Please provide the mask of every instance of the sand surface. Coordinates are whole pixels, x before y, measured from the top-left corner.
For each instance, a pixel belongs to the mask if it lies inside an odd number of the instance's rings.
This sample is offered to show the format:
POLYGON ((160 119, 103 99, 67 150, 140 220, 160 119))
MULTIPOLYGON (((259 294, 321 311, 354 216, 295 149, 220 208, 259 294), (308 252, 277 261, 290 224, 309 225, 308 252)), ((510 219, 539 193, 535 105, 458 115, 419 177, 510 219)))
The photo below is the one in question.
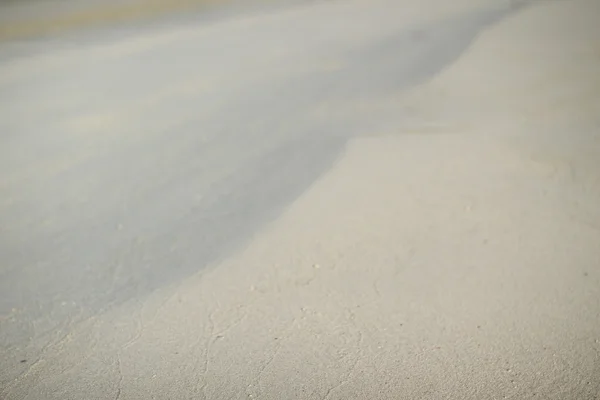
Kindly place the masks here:
POLYGON ((259 230, 236 252, 195 275, 75 324, 61 337, 43 349, 39 358, 1 392, 6 399, 549 399, 600 399, 600 73, 600 2, 588 0, 540 2, 520 10, 480 34, 458 60, 424 84, 406 92, 323 103, 311 113, 311 118, 365 118, 374 121, 348 142, 333 166, 271 222, 259 230))
POLYGON ((93 0, 14 0, 16 1, 0 2, 0 40, 25 40, 42 35, 55 34, 78 29, 128 22, 159 16, 167 12, 183 12, 203 8, 213 7, 227 2, 211 0, 105 0, 101 2, 93 0))

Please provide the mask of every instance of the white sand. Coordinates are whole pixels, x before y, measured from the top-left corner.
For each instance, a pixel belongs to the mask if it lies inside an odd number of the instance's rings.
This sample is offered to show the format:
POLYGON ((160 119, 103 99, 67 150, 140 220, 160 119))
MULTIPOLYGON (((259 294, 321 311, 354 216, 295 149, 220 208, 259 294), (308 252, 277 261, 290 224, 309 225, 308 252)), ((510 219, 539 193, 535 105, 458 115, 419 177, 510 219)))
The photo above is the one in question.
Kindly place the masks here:
POLYGON ((392 102, 435 124, 405 129, 392 121, 380 131, 352 142, 337 165, 236 256, 179 286, 155 294, 142 305, 133 304, 84 323, 51 349, 12 390, 14 397, 29 391, 30 398, 148 399, 227 398, 284 399, 597 399, 600 394, 600 30, 598 1, 543 2, 486 31, 460 60, 426 86, 392 102))

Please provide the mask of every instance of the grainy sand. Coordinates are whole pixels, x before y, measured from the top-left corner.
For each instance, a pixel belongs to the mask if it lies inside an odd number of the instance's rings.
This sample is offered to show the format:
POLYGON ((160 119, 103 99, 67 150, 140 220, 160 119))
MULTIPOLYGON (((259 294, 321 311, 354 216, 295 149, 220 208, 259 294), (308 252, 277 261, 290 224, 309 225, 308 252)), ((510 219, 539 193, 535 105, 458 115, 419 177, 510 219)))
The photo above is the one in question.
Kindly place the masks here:
POLYGON ((28 392, 31 399, 218 399, 241 398, 268 399, 598 399, 600 395, 600 73, 600 5, 596 0, 541 1, 484 32, 459 60, 427 84, 403 96, 389 98, 373 108, 409 110, 413 119, 387 117, 380 129, 353 140, 335 166, 235 256, 176 286, 155 293, 141 305, 133 303, 80 324, 61 342, 49 349, 40 362, 12 388, 10 400, 28 392))

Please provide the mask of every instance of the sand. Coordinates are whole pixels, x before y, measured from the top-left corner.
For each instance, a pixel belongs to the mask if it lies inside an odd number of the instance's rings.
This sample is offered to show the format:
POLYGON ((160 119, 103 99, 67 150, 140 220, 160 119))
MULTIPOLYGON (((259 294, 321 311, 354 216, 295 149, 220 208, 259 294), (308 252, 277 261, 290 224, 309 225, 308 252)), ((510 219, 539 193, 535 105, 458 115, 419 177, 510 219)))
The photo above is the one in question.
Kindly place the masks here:
POLYGON ((348 104, 348 109, 382 113, 381 127, 351 141, 335 166, 235 255, 180 284, 155 292, 140 305, 134 302, 81 323, 54 345, 7 392, 6 399, 232 399, 597 399, 600 394, 600 80, 600 8, 594 0, 539 2, 485 31, 458 61, 423 86, 366 109, 348 104), (410 122, 388 111, 396 107, 412 115, 410 122))
POLYGON ((100 2, 96 1, 66 0, 30 0, 26 1, 17 1, 0 4, 0 40, 4 41, 13 40, 24 40, 50 34, 59 34, 80 28, 101 27, 107 25, 141 20, 158 16, 167 12, 178 12, 193 11, 201 7, 208 7, 217 5, 223 2, 208 0, 116 0, 100 2))

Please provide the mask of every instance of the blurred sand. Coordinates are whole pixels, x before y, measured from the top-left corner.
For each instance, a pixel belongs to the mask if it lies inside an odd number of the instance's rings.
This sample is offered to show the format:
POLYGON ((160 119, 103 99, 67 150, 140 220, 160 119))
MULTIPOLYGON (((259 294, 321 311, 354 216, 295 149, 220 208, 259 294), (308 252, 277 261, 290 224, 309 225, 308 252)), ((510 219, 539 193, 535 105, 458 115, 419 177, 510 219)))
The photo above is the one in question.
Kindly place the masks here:
POLYGON ((133 21, 152 17, 171 12, 182 12, 188 10, 192 11, 201 7, 213 6, 228 2, 220 0, 113 0, 106 1, 85 0, 31 0, 27 1, 17 1, 0 4, 0 41, 25 39, 42 35, 55 34, 79 28, 86 28, 133 21))
POLYGON ((203 398, 306 399, 597 399, 600 394, 600 117, 600 8, 595 0, 540 2, 486 31, 458 61, 430 82, 406 95, 388 98, 378 109, 395 108, 409 110, 414 119, 408 127, 402 118, 389 117, 379 130, 352 141, 335 167, 235 256, 180 285, 159 291, 142 304, 132 304, 80 324, 68 337, 48 350, 39 364, 17 382, 8 398, 26 398, 163 399, 203 398))

